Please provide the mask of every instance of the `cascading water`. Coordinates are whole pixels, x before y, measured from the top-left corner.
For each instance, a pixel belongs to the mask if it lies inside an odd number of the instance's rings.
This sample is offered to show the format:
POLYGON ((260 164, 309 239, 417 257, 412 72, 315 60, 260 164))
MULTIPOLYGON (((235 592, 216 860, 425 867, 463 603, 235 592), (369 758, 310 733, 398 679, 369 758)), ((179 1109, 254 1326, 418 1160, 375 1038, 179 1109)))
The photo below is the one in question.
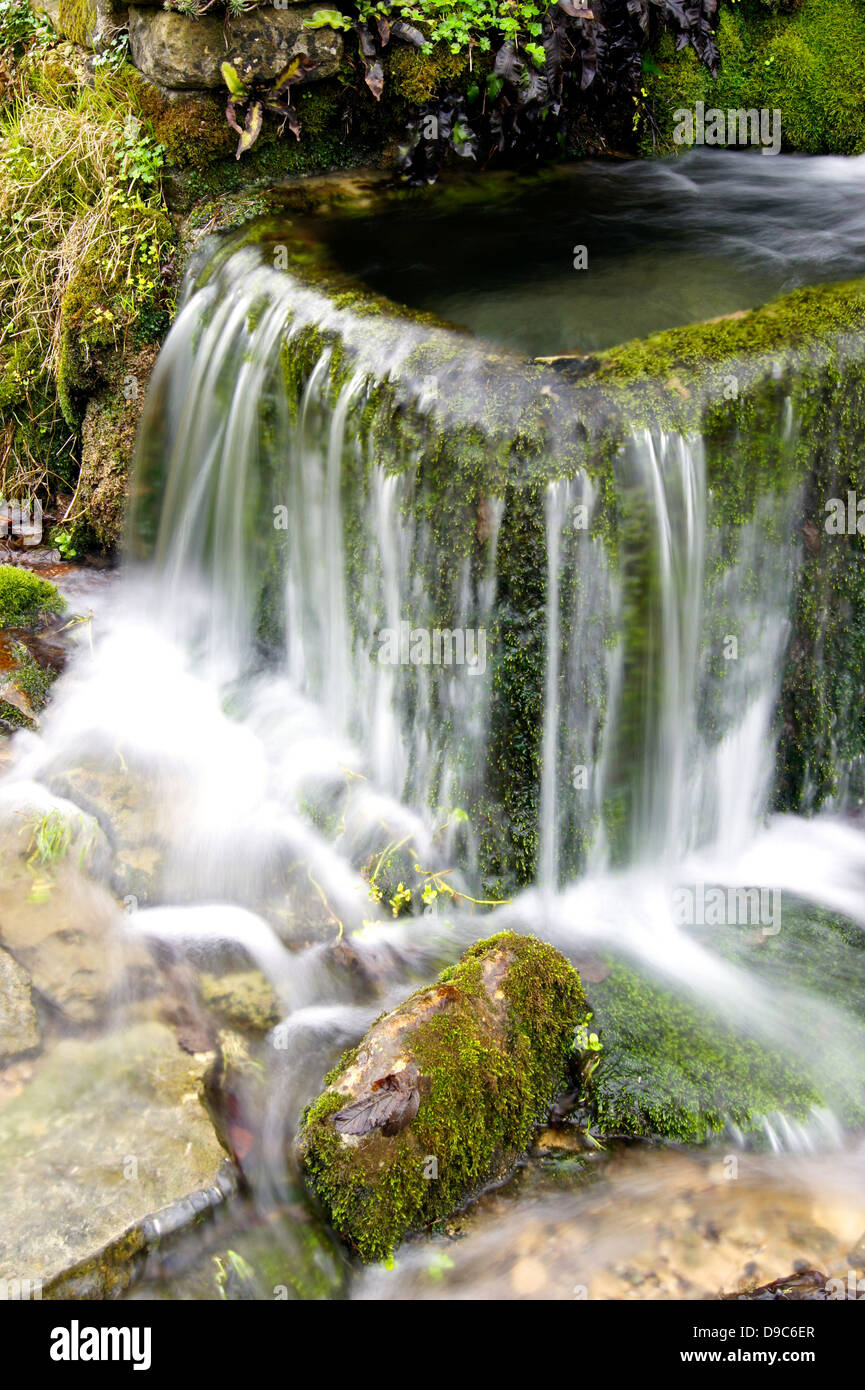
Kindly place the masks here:
MULTIPOLYGON (((681 926, 670 905, 681 884, 752 886, 865 923, 865 835, 839 818, 768 817, 774 789, 780 702, 804 553, 801 532, 805 484, 794 468, 800 422, 791 392, 776 392, 773 437, 783 467, 744 516, 731 520, 712 478, 703 435, 638 425, 616 446, 608 476, 588 443, 581 467, 565 468, 551 445, 524 486, 470 459, 484 447, 456 416, 449 388, 413 363, 423 336, 408 323, 382 345, 364 319, 269 265, 266 244, 219 247, 197 284, 192 281, 156 368, 143 418, 131 522, 133 560, 100 618, 94 650, 80 649, 38 736, 22 736, 11 782, 40 781, 66 793, 83 765, 128 776, 159 823, 159 860, 143 891, 128 877, 126 932, 180 952, 240 949, 272 979, 285 1014, 282 1050, 270 1056, 256 1191, 261 1206, 289 1195, 283 1140, 343 1045, 356 1041, 372 1018, 472 939, 509 925, 547 937, 573 958, 622 957, 762 1045, 795 1059, 817 1094, 812 1125, 764 1117, 772 1145, 839 1143, 845 1104, 862 1092, 862 1024, 836 1000, 813 994, 814 972, 761 973, 758 945, 729 954, 710 933, 681 926), (340 971, 326 942, 350 943, 361 974, 340 971), (470 461, 462 478, 450 479, 449 429, 470 461), (414 871, 410 913, 388 904, 414 871), (421 893, 437 873, 462 895, 421 893), (508 807, 519 809, 518 831, 501 829, 508 807), (453 486, 456 509, 436 491, 453 486)), ((850 978, 865 978, 851 950, 850 978)))

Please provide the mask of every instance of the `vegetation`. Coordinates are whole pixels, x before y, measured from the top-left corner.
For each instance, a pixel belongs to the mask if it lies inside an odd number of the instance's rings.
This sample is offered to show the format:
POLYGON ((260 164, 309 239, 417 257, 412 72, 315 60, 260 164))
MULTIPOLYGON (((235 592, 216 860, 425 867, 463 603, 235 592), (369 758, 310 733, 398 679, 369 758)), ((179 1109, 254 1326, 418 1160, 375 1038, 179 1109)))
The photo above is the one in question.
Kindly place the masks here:
POLYGON ((34 628, 44 624, 49 618, 63 612, 65 601, 54 585, 26 569, 5 565, 0 567, 0 629, 10 627, 34 628))
POLYGON ((77 474, 78 436, 86 396, 100 383, 106 367, 129 350, 162 338, 171 312, 171 258, 175 236, 161 204, 160 180, 163 152, 128 89, 127 68, 96 60, 88 64, 69 44, 57 44, 42 20, 33 19, 25 0, 2 0, 0 7, 0 78, 6 90, 0 123, 0 494, 21 495, 73 486, 77 474))
POLYGON ((688 53, 677 53, 670 37, 663 38, 645 62, 644 81, 647 97, 642 124, 643 152, 672 149, 673 113, 680 108, 694 109, 696 101, 704 101, 707 107, 780 110, 784 148, 809 153, 859 154, 865 151, 865 107, 861 98, 865 83, 865 9, 855 0, 801 0, 796 4, 781 4, 763 0, 733 0, 722 7, 718 36, 721 63, 715 78, 688 53))

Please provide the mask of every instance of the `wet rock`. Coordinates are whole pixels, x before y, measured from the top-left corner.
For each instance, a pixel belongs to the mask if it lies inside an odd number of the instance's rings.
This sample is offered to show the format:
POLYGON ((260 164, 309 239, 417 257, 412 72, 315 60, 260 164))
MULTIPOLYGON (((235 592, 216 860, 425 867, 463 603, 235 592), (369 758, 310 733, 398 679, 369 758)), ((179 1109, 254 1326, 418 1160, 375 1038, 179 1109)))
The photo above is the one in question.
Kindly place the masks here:
POLYGON ((127 1286, 148 1247, 185 1227, 226 1198, 235 1180, 202 1101, 203 1076, 213 1057, 184 1055, 168 1027, 151 1022, 98 1038, 62 1040, 39 1060, 30 1084, 0 1108, 0 1210, 4 1212, 0 1262, 0 1278, 41 1280, 46 1294, 61 1297, 108 1297, 127 1286))
POLYGON ((865 1270, 865 1231, 854 1246, 849 1252, 849 1259, 852 1266, 857 1269, 865 1270))
POLYGON ((198 982, 202 999, 207 1008, 219 1018, 243 1032, 265 1034, 280 1021, 284 1012, 271 986, 262 972, 254 969, 218 976, 203 972, 198 982))
POLYGON ((339 1233, 367 1260, 387 1257, 404 1235, 444 1216, 488 1182, 508 1173, 530 1144, 533 1128, 564 1080, 574 1027, 586 1008, 579 977, 555 949, 535 939, 504 932, 474 946, 432 986, 423 989, 377 1022, 359 1045, 327 1079, 327 1089, 306 1111, 300 1141, 301 1165, 339 1233), (369 1124, 336 1123, 338 1116, 356 1115, 360 1106, 369 1124))
POLYGON ((41 1039, 38 1020, 31 994, 31 983, 27 974, 7 952, 0 950, 0 1066, 10 1059, 33 1051, 39 1047, 41 1039))
POLYGON ((533 1151, 537 1156, 557 1158, 592 1151, 593 1146, 586 1139, 582 1130, 574 1124, 561 1127, 549 1127, 540 1132, 536 1137, 533 1151))
POLYGON ((103 832, 92 817, 33 783, 10 783, 0 793, 0 943, 26 971, 39 995, 72 1023, 89 1026, 105 1017, 112 999, 123 993, 148 989, 154 975, 150 955, 141 942, 124 942, 120 928, 124 918, 112 893, 91 875, 105 873, 111 856, 103 832))
POLYGON ((307 29, 304 22, 315 14, 315 7, 295 6, 287 10, 263 8, 248 11, 225 24, 222 17, 206 15, 195 19, 176 13, 133 6, 129 12, 129 39, 132 61, 150 80, 170 89, 221 89, 224 85, 220 69, 222 62, 232 63, 243 81, 274 79, 297 53, 304 52, 319 65, 307 74, 306 80, 318 80, 334 75, 340 66, 343 48, 341 35, 328 28, 307 29))
POLYGON ((171 828, 166 819, 166 806, 178 811, 183 805, 182 789, 166 776, 148 773, 122 765, 118 760, 111 764, 92 763, 54 773, 49 784, 55 792, 73 802, 99 822, 114 852, 112 884, 119 897, 126 900, 135 899, 128 906, 145 906, 161 900, 167 830, 171 828))
POLYGON ((129 490, 128 473, 132 458, 137 425, 145 397, 147 384, 157 353, 156 345, 149 345, 137 351, 121 353, 105 372, 105 385, 88 399, 81 427, 81 461, 78 485, 78 506, 96 540, 106 550, 116 548, 122 539, 125 508, 129 490))
POLYGON ((107 877, 112 854, 106 836, 95 819, 72 801, 56 795, 38 782, 7 782, 0 789, 0 860, 7 872, 12 864, 29 864, 35 871, 61 863, 73 862, 80 869, 95 878, 107 877))
POLYGON ((152 987, 153 969, 149 954, 140 943, 123 941, 118 930, 122 917, 109 891, 78 874, 72 866, 64 866, 48 881, 32 883, 3 881, 0 885, 0 943, 27 971, 40 995, 71 1023, 85 1027, 106 1018, 112 1001, 131 992, 140 993, 152 987))
POLYGON ((71 802, 53 795, 38 783, 10 782, 0 788, 0 943, 27 973, 40 996, 69 1022, 87 1026, 104 1019, 112 999, 131 990, 138 992, 148 987, 153 975, 150 955, 141 943, 124 943, 119 929, 123 920, 117 901, 101 881, 110 866, 110 847, 97 821, 71 802))
POLYGON ((131 1298, 156 1298, 174 1301, 281 1301, 337 1299, 347 1296, 344 1265, 327 1230, 297 1201, 286 1208, 266 1215, 235 1205, 232 1226, 226 1233, 222 1222, 218 1237, 202 1246, 200 1230, 188 1243, 189 1249, 175 1249, 163 1270, 153 1258, 148 1263, 149 1282, 134 1291, 131 1298))

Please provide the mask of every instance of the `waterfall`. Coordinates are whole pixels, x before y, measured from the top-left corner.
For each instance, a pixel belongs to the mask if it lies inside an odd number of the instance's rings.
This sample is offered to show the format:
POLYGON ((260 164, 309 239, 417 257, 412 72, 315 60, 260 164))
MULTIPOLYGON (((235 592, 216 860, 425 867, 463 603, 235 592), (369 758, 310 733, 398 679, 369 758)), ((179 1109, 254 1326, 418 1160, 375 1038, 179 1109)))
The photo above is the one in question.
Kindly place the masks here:
POLYGON ((92 655, 80 652, 13 774, 66 787, 91 763, 143 785, 160 828, 158 867, 134 923, 142 937, 181 943, 228 937, 271 970, 296 1039, 355 1036, 367 1017, 319 954, 298 965, 277 942, 347 941, 392 990, 450 958, 462 944, 506 925, 547 936, 579 962, 588 950, 627 958, 686 997, 721 1011, 733 1027, 810 1065, 796 1020, 804 1008, 829 1038, 835 1099, 855 1090, 858 1027, 840 1007, 815 1000, 808 985, 763 979, 721 939, 681 928, 670 905, 683 884, 766 890, 864 922, 865 839, 835 817, 774 816, 783 759, 800 711, 789 681, 803 663, 802 596, 816 579, 802 528, 816 487, 800 463, 809 450, 809 384, 770 375, 759 386, 759 439, 744 410, 722 428, 635 417, 625 428, 575 390, 440 330, 368 319, 270 266, 265 246, 224 244, 188 290, 155 369, 141 424, 126 566, 92 655), (499 377, 506 384, 492 409, 486 398, 499 377))
MULTIPOLYGON (((572 476, 499 484, 497 495, 469 468, 446 500, 432 463, 451 429, 457 458, 466 436, 448 420, 440 384, 406 369, 407 347, 377 350, 355 321, 333 333, 333 313, 248 245, 219 254, 199 288, 191 290, 156 369, 142 428, 131 533, 135 552, 152 558, 159 618, 223 683, 265 666, 285 678, 325 744, 331 776, 347 749, 374 794, 406 809, 436 837, 438 850, 474 883, 535 881, 549 894, 588 869, 679 861, 714 843, 732 854, 763 822, 773 791, 775 724, 802 555, 796 529, 804 493, 795 476, 796 416, 789 396, 778 398, 777 440, 784 469, 744 517, 731 524, 709 480, 704 438, 655 427, 636 427, 615 452, 605 488, 598 441, 572 476), (499 824, 503 796, 521 804, 520 846, 499 824), (529 583, 510 571, 514 564, 532 568, 529 583)), ((550 448, 543 467, 558 466, 550 448)))

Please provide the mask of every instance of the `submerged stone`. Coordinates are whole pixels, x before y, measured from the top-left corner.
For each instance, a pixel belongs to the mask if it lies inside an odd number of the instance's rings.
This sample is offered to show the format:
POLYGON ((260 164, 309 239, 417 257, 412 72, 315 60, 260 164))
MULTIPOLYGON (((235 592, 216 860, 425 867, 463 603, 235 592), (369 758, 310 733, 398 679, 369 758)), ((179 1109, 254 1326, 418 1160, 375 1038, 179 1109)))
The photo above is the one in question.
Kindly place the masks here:
POLYGON ((489 1181, 503 1177, 528 1148, 534 1125, 565 1080, 574 1028, 586 1012, 579 976, 553 947, 533 938, 504 932, 476 944, 432 986, 422 989, 374 1025, 358 1047, 327 1077, 327 1089, 305 1112, 300 1142, 303 1168, 338 1233, 367 1261, 388 1257, 404 1236, 448 1214, 489 1181))
POLYGON ((44 1293, 67 1297, 106 1297, 129 1285, 136 1260, 153 1242, 181 1228, 224 1199, 232 1186, 231 1171, 203 1103, 202 1082, 211 1057, 183 1053, 169 1028, 152 1021, 97 1038, 63 1040, 39 1060, 31 1083, 0 1109, 0 1208, 4 1212, 0 1260, 0 1279, 41 1281, 44 1293))

